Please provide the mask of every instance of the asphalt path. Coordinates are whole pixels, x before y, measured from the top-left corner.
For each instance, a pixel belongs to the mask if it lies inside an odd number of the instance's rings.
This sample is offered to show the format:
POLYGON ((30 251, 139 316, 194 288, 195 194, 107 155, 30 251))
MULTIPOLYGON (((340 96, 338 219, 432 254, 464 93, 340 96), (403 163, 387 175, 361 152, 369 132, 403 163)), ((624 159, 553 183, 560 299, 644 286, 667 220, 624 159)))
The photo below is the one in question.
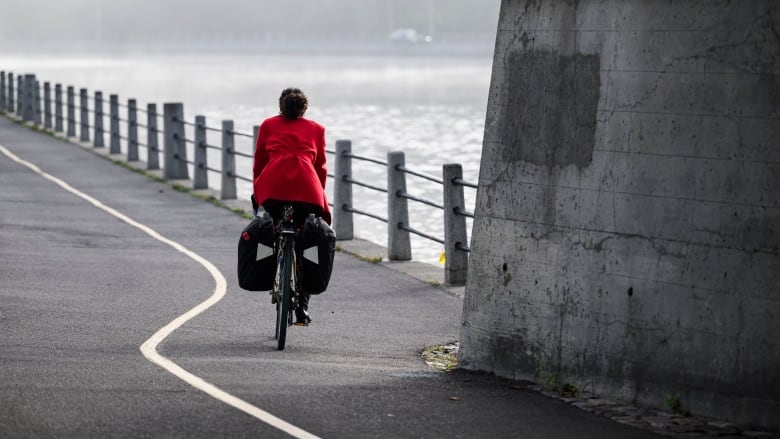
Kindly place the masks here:
MULTIPOLYGON (((382 266, 337 253, 330 289, 310 302, 314 323, 307 328, 290 327, 285 351, 277 351, 273 335, 275 312, 267 293, 241 291, 236 282, 236 244, 246 219, 118 166, 83 147, 45 135, 0 117, 0 145, 19 159, 186 248, 213 264, 227 281, 226 295, 162 340, 156 351, 177 365, 253 408, 270 414, 313 435, 332 438, 417 437, 641 438, 657 436, 582 411, 559 401, 516 389, 510 382, 487 375, 462 372, 435 372, 419 358, 423 347, 457 340, 462 301, 445 291, 382 266)), ((215 294, 215 277, 192 258, 56 184, 30 168, 0 152, 0 437, 289 437, 287 433, 196 388, 144 357, 139 347, 157 331, 215 294)))

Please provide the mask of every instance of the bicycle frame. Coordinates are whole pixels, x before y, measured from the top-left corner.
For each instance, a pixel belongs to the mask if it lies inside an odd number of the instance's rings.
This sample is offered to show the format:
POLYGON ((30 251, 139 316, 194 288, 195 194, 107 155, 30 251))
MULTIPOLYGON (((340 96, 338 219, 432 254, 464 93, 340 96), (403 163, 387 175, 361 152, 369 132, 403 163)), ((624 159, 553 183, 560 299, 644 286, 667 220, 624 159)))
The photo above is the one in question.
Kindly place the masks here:
POLYGON ((293 314, 298 305, 298 268, 295 241, 298 231, 294 222, 294 212, 292 206, 286 205, 284 207, 282 220, 275 229, 277 236, 276 244, 277 264, 273 293, 276 304, 277 315, 276 324, 276 338, 278 342, 278 350, 283 350, 286 339, 286 328, 293 325, 293 314))

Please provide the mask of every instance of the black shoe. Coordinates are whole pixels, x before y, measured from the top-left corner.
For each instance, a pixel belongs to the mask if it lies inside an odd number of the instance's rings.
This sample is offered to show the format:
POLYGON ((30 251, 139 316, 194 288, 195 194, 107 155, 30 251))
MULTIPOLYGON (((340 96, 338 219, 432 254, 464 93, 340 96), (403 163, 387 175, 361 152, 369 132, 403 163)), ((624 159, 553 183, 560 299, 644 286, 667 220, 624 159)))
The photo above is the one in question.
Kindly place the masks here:
POLYGON ((296 320, 295 324, 298 326, 306 326, 313 321, 310 316, 307 309, 300 307, 295 309, 296 320))

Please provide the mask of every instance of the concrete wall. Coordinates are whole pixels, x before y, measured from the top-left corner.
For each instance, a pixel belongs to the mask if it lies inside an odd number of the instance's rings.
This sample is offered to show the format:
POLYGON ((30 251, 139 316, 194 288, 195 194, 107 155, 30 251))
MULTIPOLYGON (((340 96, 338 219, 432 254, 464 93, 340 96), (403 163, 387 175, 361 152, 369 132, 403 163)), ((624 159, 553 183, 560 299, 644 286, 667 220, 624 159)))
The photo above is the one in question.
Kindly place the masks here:
POLYGON ((780 85, 780 2, 773 0, 542 0, 532 1, 504 0, 501 8, 483 150, 461 336, 460 366, 518 379, 545 380, 552 377, 605 396, 663 407, 666 399, 675 394, 690 412, 780 429, 780 85))

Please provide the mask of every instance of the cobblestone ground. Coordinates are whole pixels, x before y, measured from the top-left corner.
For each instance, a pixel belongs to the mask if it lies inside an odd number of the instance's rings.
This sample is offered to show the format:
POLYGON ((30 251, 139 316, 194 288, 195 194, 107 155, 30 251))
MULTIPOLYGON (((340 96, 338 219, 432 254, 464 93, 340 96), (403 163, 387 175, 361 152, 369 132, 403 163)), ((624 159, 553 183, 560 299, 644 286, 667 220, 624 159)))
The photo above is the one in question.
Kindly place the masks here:
POLYGON ((774 432, 746 429, 729 422, 693 416, 686 416, 664 411, 639 407, 609 400, 590 394, 584 393, 576 398, 564 396, 557 392, 553 392, 532 384, 519 384, 518 388, 522 390, 537 392, 549 397, 555 398, 589 412, 609 418, 614 421, 675 438, 685 439, 694 438, 780 438, 780 433, 774 432))

